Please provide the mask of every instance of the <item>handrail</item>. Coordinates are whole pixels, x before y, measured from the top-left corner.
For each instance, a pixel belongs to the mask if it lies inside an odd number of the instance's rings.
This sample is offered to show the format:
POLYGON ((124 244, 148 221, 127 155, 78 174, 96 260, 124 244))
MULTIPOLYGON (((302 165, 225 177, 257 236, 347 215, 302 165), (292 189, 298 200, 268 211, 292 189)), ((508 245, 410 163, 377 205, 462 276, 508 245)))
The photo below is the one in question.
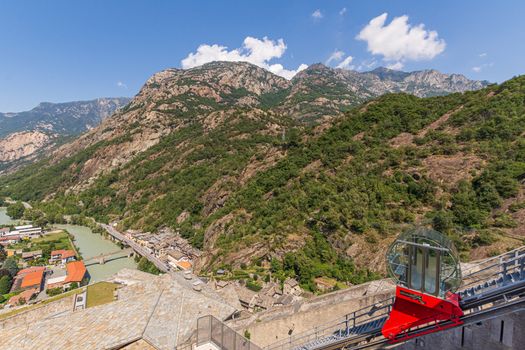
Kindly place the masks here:
MULTIPOLYGON (((516 257, 516 252, 523 251, 523 254, 519 254, 521 255, 525 255, 525 246, 520 246, 522 247, 519 247, 499 255, 481 260, 476 262, 473 266, 469 267, 466 271, 470 271, 488 262, 493 261, 497 261, 494 265, 490 265, 490 267, 494 267, 501 264, 501 259, 505 257, 511 255, 515 255, 516 257)), ((466 274, 463 274, 463 278, 465 278, 475 274, 481 270, 477 270, 466 274)))
MULTIPOLYGON (((484 282, 488 282, 500 277, 504 279, 509 275, 515 272, 519 271, 523 271, 525 267, 525 255, 522 255, 509 260, 504 262, 497 266, 499 269, 491 274, 483 276, 483 279, 477 279, 461 287, 463 292, 475 286, 483 284, 484 282)), ((492 266, 492 268, 496 266, 492 266)), ((485 271, 485 269, 481 271, 485 271)))
MULTIPOLYGON (((263 350, 291 349, 306 345, 313 341, 332 336, 338 331, 349 330, 373 322, 388 314, 395 298, 391 297, 374 304, 369 305, 347 314, 342 318, 330 321, 311 329, 271 344, 265 347, 263 350), (386 309, 388 311, 376 315, 377 311, 386 309), (366 315, 369 316, 364 320, 359 319, 366 315), (379 303, 382 306, 376 308, 379 303)), ((462 276, 464 281, 474 277, 481 277, 461 286, 460 293, 465 292, 469 289, 475 286, 482 285, 497 278, 498 276, 503 278, 503 282, 512 274, 518 271, 524 271, 525 261, 525 245, 505 253, 478 262, 474 265, 466 270, 468 272, 462 276), (490 264, 487 266, 482 266, 486 264, 490 264), (498 271, 490 271, 496 269, 498 271)))
POLYGON ((261 350, 261 348, 223 323, 223 322, 211 315, 207 315, 199 318, 197 321, 197 346, 204 344, 207 342, 212 342, 223 350, 261 350))
POLYGON ((347 329, 348 330, 384 317, 388 314, 395 298, 391 297, 390 298, 384 299, 372 305, 369 305, 354 311, 336 319, 325 323, 321 325, 290 337, 276 342, 269 345, 264 348, 266 350, 273 350, 285 347, 289 349, 331 335, 336 331, 343 329, 347 329), (363 316, 367 316, 365 320, 360 320, 363 316), (377 313, 378 311, 388 309, 378 314, 377 313), (375 307, 379 304, 382 306, 375 307))

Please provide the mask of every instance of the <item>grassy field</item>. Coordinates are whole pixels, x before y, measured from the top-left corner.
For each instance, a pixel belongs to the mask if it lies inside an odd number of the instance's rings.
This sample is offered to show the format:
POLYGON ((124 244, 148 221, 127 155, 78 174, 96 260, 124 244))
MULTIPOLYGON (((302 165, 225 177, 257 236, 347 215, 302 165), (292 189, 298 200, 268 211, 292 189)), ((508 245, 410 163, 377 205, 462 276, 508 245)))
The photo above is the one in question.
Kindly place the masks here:
POLYGON ((86 306, 87 308, 96 306, 104 304, 111 302, 115 300, 114 296, 114 292, 118 287, 118 285, 113 283, 107 282, 101 282, 94 284, 87 287, 87 297, 86 306))
POLYGON ((58 231, 45 235, 41 237, 29 240, 23 240, 20 242, 9 246, 9 248, 14 249, 23 249, 24 251, 43 250, 45 257, 40 260, 42 261, 37 261, 37 263, 45 264, 49 258, 48 254, 49 255, 52 250, 69 249, 76 251, 67 233, 63 231, 58 231))

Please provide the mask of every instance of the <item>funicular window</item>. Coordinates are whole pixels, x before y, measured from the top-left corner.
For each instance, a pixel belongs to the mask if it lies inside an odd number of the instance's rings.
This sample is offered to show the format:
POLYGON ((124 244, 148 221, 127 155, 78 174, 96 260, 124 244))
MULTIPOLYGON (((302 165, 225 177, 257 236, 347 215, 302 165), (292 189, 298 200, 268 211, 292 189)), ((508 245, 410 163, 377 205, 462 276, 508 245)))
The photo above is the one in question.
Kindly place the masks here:
POLYGON ((445 298, 446 292, 455 292, 461 283, 461 273, 457 251, 451 241, 444 235, 434 230, 423 227, 419 227, 405 231, 399 236, 390 247, 387 253, 388 269, 389 275, 394 278, 397 283, 408 288, 445 298))
POLYGON ((424 287, 424 291, 429 294, 437 294, 437 290, 439 283, 439 261, 440 251, 430 248, 426 248, 424 277, 425 281, 424 287))
POLYGON ((410 288, 417 290, 421 290, 422 286, 424 255, 424 250, 420 247, 415 246, 411 246, 411 252, 410 256, 411 260, 410 271, 410 288))

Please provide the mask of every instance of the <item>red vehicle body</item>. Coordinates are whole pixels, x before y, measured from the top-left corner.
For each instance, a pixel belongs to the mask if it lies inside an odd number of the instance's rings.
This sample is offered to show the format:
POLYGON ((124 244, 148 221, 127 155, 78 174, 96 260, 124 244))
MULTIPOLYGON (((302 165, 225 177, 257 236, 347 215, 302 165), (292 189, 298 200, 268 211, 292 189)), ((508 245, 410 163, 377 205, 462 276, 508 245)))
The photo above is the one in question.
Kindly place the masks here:
POLYGON ((451 293, 444 299, 399 286, 396 287, 396 298, 392 310, 388 319, 385 323, 382 329, 383 336, 395 342, 410 339, 409 335, 402 336, 409 330, 419 326, 430 324, 434 326, 425 332, 417 334, 420 335, 430 333, 457 326, 463 322, 459 318, 463 316, 463 312, 459 306, 459 299, 457 294, 451 293), (450 321, 445 325, 439 324, 444 321, 450 321))

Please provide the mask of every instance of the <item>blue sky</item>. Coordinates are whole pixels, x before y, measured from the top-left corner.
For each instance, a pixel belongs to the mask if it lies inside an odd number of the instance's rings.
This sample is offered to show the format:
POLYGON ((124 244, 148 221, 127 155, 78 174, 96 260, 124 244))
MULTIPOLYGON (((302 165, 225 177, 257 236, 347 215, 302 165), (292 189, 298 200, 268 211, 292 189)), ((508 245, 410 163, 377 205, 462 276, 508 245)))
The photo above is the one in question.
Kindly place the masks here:
POLYGON ((58 102, 88 99, 106 96, 133 96, 152 73, 170 67, 176 67, 191 66, 216 57, 248 60, 290 78, 301 64, 324 63, 336 52, 329 65, 364 70, 390 65, 408 71, 432 68, 448 73, 461 73, 470 78, 500 82, 525 72, 525 1, 422 1, 418 0, 334 1, 125 1, 113 0, 57 1, 0 0, 0 111, 11 112, 30 109, 41 101, 58 102), (375 18, 375 25, 369 24, 375 18))

